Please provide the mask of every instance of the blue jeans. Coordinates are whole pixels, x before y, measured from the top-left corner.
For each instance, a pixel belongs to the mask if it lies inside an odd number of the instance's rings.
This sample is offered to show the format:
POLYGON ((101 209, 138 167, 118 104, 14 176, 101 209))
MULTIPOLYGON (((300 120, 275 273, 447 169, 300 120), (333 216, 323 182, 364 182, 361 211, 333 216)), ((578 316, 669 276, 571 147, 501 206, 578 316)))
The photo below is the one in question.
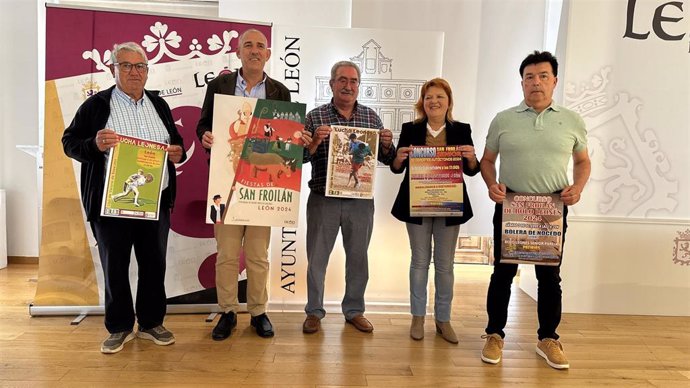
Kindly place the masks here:
POLYGON ((374 201, 369 199, 352 199, 329 197, 313 192, 309 196, 307 204, 307 242, 307 303, 304 310, 307 314, 323 318, 326 313, 323 304, 326 271, 330 256, 339 231, 342 231, 343 245, 346 256, 345 271, 346 280, 345 294, 341 302, 342 311, 347 320, 364 313, 365 309, 364 295, 368 281, 368 248, 373 229, 374 201))
POLYGON ((433 256, 435 276, 435 297, 434 314, 437 321, 444 322, 450 321, 453 295, 454 279, 453 269, 455 252, 460 225, 446 226, 446 219, 442 217, 424 217, 422 225, 406 223, 412 253, 409 278, 410 282, 410 294, 411 312, 413 316, 426 316, 427 292, 428 275, 432 254, 432 238, 433 240, 433 256))

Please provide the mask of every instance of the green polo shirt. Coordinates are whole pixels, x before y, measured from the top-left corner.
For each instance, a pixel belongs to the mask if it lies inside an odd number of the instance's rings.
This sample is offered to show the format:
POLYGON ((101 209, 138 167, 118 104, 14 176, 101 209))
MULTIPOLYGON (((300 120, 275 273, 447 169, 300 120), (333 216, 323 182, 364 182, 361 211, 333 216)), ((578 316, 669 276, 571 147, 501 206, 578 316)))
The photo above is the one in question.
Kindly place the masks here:
POLYGON ((529 193, 551 193, 562 189, 569 185, 567 173, 568 165, 573 153, 584 150, 587 145, 585 122, 577 113, 553 103, 539 114, 523 102, 519 105, 498 113, 491 123, 486 140, 486 149, 499 154, 499 172, 498 181, 514 191, 529 193))

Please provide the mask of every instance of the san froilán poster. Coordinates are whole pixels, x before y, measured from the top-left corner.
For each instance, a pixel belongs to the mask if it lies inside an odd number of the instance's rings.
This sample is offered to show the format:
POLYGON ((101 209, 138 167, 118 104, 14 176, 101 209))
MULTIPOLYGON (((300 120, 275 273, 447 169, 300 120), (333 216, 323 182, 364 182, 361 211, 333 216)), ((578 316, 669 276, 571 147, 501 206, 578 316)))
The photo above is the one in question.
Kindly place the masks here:
POLYGON ((101 209, 101 216, 154 220, 158 220, 162 187, 165 172, 167 156, 167 144, 155 142, 134 137, 120 135, 118 144, 110 150, 107 163, 106 180, 101 209))
POLYGON ((245 225, 289 227, 297 226, 299 213, 301 175, 304 147, 302 139, 306 104, 216 94, 214 100, 214 114, 212 128, 214 138, 211 153, 206 222, 245 225))

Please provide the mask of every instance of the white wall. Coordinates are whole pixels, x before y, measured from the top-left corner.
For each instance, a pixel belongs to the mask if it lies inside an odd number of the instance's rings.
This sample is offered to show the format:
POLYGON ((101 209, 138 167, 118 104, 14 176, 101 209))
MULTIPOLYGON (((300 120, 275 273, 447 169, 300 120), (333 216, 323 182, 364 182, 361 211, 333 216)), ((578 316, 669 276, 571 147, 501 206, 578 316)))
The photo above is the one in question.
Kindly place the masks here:
POLYGON ((48 0, 45 2, 69 6, 123 9, 134 11, 154 12, 158 14, 163 13, 176 14, 192 16, 202 16, 214 18, 218 16, 218 5, 214 3, 202 0, 187 0, 186 2, 172 1, 168 3, 159 1, 131 0, 48 0))
POLYGON ((7 259, 7 255, 6 222, 6 195, 4 190, 0 189, 0 269, 7 267, 8 260, 7 259))
MULTIPOLYGON (((561 270, 563 297, 563 312, 570 313, 690 316, 690 272, 687 266, 674 262, 675 238, 680 238, 679 232, 690 232, 690 222, 655 219, 639 219, 607 217, 580 217, 572 215, 567 218, 569 224, 561 270)), ((519 287, 531 297, 537 301, 537 282, 533 265, 522 265, 520 270, 519 287)))
POLYGON ((16 145, 37 145, 39 130, 39 107, 42 103, 39 99, 38 90, 42 79, 39 74, 39 46, 39 14, 43 5, 39 0, 2 0, 0 4, 0 35, 4 37, 0 42, 0 52, 5 53, 0 63, 0 74, 2 74, 3 86, 0 91, 0 188, 5 189, 7 196, 7 252, 9 256, 38 256, 38 243, 40 234, 38 208, 37 170, 35 158, 17 149, 16 145))
POLYGON ((219 16, 232 19, 260 21, 267 21, 274 24, 291 25, 302 25, 316 27, 349 27, 351 15, 351 0, 223 0, 219 0, 219 16))

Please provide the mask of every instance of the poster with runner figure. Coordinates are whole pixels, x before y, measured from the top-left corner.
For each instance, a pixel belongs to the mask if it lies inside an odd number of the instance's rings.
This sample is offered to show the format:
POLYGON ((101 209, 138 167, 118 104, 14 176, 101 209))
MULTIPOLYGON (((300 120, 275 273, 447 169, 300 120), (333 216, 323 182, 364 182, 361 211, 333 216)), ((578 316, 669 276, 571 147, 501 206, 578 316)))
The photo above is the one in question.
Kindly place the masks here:
POLYGON ((333 125, 330 136, 328 156, 326 187, 325 196, 364 199, 373 199, 379 137, 379 130, 375 129, 339 126, 333 125))
POLYGON ((107 163, 105 187, 102 201, 101 216, 154 220, 158 220, 158 215, 167 157, 167 144, 142 139, 134 137, 120 135, 118 144, 110 150, 107 163))

